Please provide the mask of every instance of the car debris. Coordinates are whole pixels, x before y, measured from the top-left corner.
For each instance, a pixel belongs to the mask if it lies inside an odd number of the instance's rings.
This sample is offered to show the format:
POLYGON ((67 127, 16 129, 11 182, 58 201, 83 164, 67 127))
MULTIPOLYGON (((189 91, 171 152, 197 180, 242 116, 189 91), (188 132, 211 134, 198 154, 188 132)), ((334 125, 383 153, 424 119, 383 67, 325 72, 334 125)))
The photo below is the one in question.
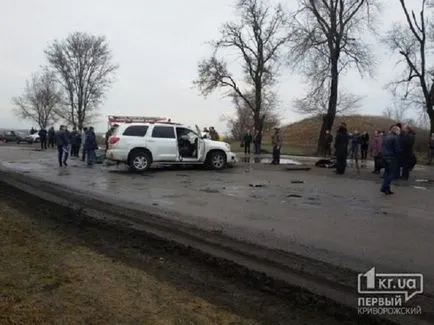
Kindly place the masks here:
POLYGON ((251 187, 257 188, 262 187, 266 187, 266 184, 258 184, 252 183, 248 185, 251 187))
POLYGON ((287 197, 296 198, 302 198, 302 196, 297 194, 290 194, 288 195, 287 196, 287 197))
POLYGON ((305 182, 302 180, 291 180, 291 183, 294 184, 301 184, 305 182))
POLYGON ((433 179, 418 179, 416 180, 415 181, 415 182, 420 183, 433 183, 434 181, 433 179))
POLYGON ((286 170, 291 171, 307 171, 311 170, 311 167, 302 167, 299 166, 295 167, 287 167, 286 170))

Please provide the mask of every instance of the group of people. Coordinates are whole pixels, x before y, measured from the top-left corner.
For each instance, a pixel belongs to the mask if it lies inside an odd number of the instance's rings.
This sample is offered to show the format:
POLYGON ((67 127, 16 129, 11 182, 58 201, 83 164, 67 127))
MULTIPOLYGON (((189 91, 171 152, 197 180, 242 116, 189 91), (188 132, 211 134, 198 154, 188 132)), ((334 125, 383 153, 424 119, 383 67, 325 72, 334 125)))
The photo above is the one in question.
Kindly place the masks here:
POLYGON ((203 130, 202 135, 204 138, 208 138, 215 141, 220 141, 221 139, 219 134, 212 125, 211 127, 207 128, 205 127, 203 130))
POLYGON ((75 157, 79 158, 80 152, 80 148, 82 153, 81 158, 82 161, 87 161, 87 165, 91 167, 95 164, 96 156, 96 151, 98 148, 95 132, 93 127, 84 127, 81 133, 74 127, 72 131, 68 130, 67 126, 61 125, 58 131, 55 131, 54 127, 50 127, 48 131, 43 127, 38 133, 40 140, 41 150, 45 150, 51 147, 52 148, 56 147, 58 152, 58 161, 59 167, 68 167, 68 157, 75 157))
POLYGON ((390 195, 394 193, 391 190, 391 184, 394 179, 402 178, 408 180, 411 171, 416 163, 416 158, 413 151, 413 147, 415 142, 415 132, 407 125, 403 127, 401 123, 392 126, 387 133, 379 130, 375 131, 372 141, 369 143, 369 135, 365 132, 361 135, 357 132, 349 135, 345 122, 339 126, 334 143, 336 160, 336 174, 344 174, 349 154, 351 158, 358 160, 359 149, 363 160, 367 160, 368 147, 371 146, 371 154, 374 159, 374 169, 373 173, 380 173, 380 169, 384 169, 383 182, 381 190, 385 195, 390 195))
POLYGON ((251 151, 251 147, 253 143, 253 146, 254 150, 254 154, 259 155, 261 150, 260 144, 261 145, 262 136, 260 132, 252 133, 254 132, 248 131, 247 131, 244 136, 240 143, 241 147, 244 147, 244 152, 246 155, 250 155, 251 151))

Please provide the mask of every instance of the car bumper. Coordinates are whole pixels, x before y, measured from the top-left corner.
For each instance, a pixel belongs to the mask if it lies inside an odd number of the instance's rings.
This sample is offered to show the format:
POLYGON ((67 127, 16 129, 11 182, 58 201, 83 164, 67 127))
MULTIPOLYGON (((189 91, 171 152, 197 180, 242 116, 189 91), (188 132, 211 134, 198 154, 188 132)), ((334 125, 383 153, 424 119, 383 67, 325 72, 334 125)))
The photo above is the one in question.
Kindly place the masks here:
POLYGON ((129 151, 120 149, 108 149, 106 153, 106 159, 108 160, 120 162, 126 162, 128 161, 128 157, 129 151))
POLYGON ((236 154, 232 152, 228 152, 226 153, 227 155, 227 164, 230 165, 235 165, 238 161, 236 154))

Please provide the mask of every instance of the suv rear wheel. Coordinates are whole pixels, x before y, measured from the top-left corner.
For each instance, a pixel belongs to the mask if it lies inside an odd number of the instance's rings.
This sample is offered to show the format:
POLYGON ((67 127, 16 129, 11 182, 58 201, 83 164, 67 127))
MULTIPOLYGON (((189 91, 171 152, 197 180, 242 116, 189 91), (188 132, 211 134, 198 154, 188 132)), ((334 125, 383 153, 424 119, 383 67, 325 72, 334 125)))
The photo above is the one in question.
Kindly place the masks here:
POLYGON ((215 170, 219 170, 225 168, 226 164, 226 154, 222 151, 214 151, 210 153, 210 154, 208 162, 209 167, 215 170))
POLYGON ((133 151, 131 154, 129 162, 129 166, 132 171, 137 172, 142 172, 149 169, 151 164, 151 156, 145 151, 142 150, 138 151, 133 151))

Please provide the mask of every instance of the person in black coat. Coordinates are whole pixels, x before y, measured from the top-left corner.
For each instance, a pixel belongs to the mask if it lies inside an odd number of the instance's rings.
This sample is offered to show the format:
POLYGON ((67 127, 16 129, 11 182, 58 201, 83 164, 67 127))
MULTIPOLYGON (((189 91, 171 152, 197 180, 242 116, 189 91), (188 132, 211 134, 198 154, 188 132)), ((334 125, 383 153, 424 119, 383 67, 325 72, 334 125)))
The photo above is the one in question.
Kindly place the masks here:
POLYGON ((38 134, 40 139, 41 150, 47 149, 47 130, 44 128, 42 128, 39 132, 38 134))
POLYGON ((384 138, 382 148, 382 158, 385 170, 383 177, 383 182, 380 190, 386 195, 395 194, 391 190, 391 186, 392 182, 395 178, 397 168, 399 171, 399 158, 401 157, 400 136, 400 128, 396 125, 391 127, 390 132, 384 138))
POLYGON ((54 148, 56 143, 55 138, 55 132, 56 134, 54 127, 50 127, 48 131, 48 147, 54 148))
POLYGON ((405 126, 402 133, 401 140, 401 154, 402 174, 402 178, 408 181, 410 172, 413 167, 413 155, 414 157, 413 149, 415 141, 415 134, 413 130, 409 126, 405 126))
POLYGON ((362 164, 366 164, 367 157, 368 155, 368 151, 370 139, 369 135, 366 131, 362 133, 361 140, 361 158, 362 164))
POLYGON ((336 158, 336 174, 344 174, 346 169, 348 152, 349 137, 345 123, 342 123, 337 132, 334 145, 336 158))

